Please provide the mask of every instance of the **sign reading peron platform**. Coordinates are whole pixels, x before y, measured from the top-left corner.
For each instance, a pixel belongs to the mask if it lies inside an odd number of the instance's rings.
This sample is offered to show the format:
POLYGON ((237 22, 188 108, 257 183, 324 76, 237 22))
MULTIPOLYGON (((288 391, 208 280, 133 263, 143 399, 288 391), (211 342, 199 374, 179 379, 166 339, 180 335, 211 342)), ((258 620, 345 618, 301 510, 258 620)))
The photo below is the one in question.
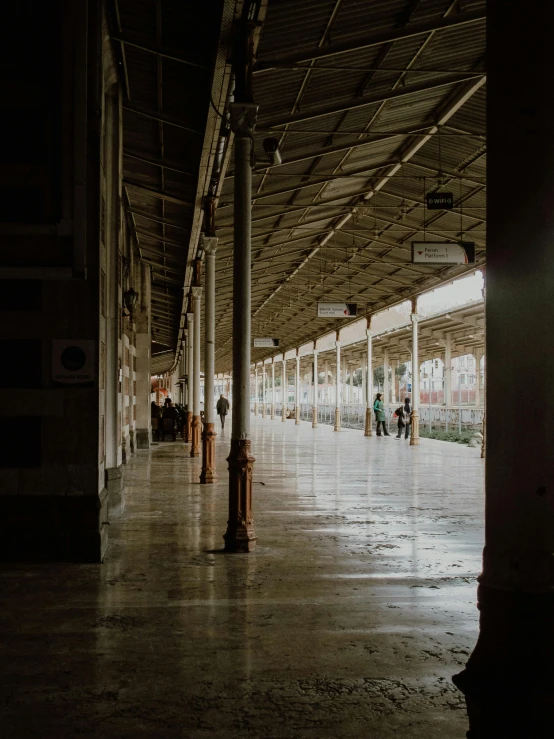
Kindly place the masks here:
POLYGON ((347 303, 330 303, 318 302, 317 306, 318 308, 318 317, 351 317, 357 315, 357 304, 347 303))
POLYGON ((92 383, 95 379, 96 374, 95 355, 95 342, 91 340, 52 340, 52 380, 57 383, 68 384, 81 384, 92 383))
POLYGON ((261 337, 263 338, 254 338, 254 348, 271 348, 279 346, 279 339, 277 338, 261 337))
POLYGON ((426 196, 427 207, 429 210, 452 209, 454 205, 454 198, 452 192, 436 192, 434 193, 428 193, 426 196))
POLYGON ((445 243, 438 242, 412 242, 412 263, 437 264, 475 264, 475 245, 471 242, 445 243))

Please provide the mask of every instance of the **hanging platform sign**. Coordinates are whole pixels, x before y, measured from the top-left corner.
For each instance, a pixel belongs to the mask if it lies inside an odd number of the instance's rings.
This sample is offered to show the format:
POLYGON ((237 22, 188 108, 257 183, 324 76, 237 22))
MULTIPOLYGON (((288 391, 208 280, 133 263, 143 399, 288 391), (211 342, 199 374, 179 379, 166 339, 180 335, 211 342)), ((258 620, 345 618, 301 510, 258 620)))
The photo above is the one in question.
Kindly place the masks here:
POLYGON ((264 338, 254 338, 253 342, 254 348, 271 348, 279 346, 279 338, 272 338, 266 337, 264 338))
POLYGON ((412 263, 435 264, 475 264, 475 245, 471 242, 445 243, 439 242, 412 242, 412 263))
POLYGON ((344 317, 351 317, 357 315, 357 304, 347 303, 330 303, 318 302, 317 306, 318 310, 317 317, 335 317, 339 318, 344 317))
POLYGON ((426 196, 427 209, 431 210, 453 209, 454 205, 454 198, 452 192, 437 192, 435 193, 428 193, 426 196))
POLYGON ((52 380, 57 383, 64 384, 90 384, 94 382, 96 374, 95 351, 95 342, 91 340, 52 340, 52 380))

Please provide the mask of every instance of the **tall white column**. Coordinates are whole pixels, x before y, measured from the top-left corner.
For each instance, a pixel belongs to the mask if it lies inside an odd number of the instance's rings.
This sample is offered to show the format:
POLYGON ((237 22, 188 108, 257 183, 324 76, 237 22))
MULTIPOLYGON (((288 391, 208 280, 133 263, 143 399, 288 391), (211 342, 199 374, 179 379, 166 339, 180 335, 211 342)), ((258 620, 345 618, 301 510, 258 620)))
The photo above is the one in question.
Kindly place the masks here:
POLYGON ((313 364, 314 386, 313 402, 312 417, 312 427, 315 428, 318 426, 318 360, 317 362, 318 353, 317 349, 314 349, 313 354, 313 364))
POLYGON ((202 287, 196 286, 191 288, 193 299, 194 329, 194 338, 193 353, 194 357, 193 390, 192 442, 190 456, 193 457, 200 456, 201 452, 201 428, 200 405, 201 400, 200 381, 200 352, 201 301, 202 287))
POLYGON ((390 392, 389 369, 390 369, 389 358, 389 350, 387 346, 384 350, 384 401, 385 411, 387 414, 387 422, 388 420, 388 410, 390 407, 390 399, 391 401, 390 392))
POLYGON ((347 387, 348 371, 348 362, 344 362, 342 366, 342 406, 348 405, 348 391, 347 387))
POLYGON ((256 363, 255 367, 254 378, 254 385, 255 389, 254 394, 254 415, 258 415, 258 399, 259 395, 258 384, 258 368, 256 363))
POLYGON ((336 397, 335 402, 335 418, 334 431, 339 432, 341 429, 341 395, 340 391, 341 363, 340 350, 341 344, 338 330, 335 344, 336 350, 336 376, 335 387, 336 391, 335 393, 336 397))
POLYGON ((477 349, 475 353, 475 361, 476 365, 475 370, 475 407, 477 408, 481 407, 481 371, 480 373, 481 360, 483 356, 483 349, 477 349))
POLYGON ((271 370, 272 384, 272 389, 271 412, 271 420, 274 420, 275 416, 275 404, 276 400, 275 389, 275 358, 272 358, 271 370))
POLYGON ((297 349, 296 357, 295 374, 295 424, 298 425, 300 424, 300 361, 299 350, 297 349))
POLYGON ((366 338, 366 362, 367 366, 365 394, 366 400, 366 412, 364 434, 366 436, 372 436, 372 416, 373 394, 373 361, 372 344, 371 317, 368 317, 367 321, 366 338))
POLYGON ((324 404, 329 404, 329 383, 328 372, 329 374, 328 362, 329 361, 325 360, 324 365, 324 404))
POLYGON ((217 242, 217 238, 204 236, 203 241, 205 253, 205 314, 204 321, 205 325, 204 360, 204 423, 202 431, 202 470, 199 481, 204 484, 215 482, 217 478, 215 466, 215 441, 216 437, 215 420, 214 376, 215 372, 215 266, 217 242))
POLYGON ((261 412, 262 418, 266 418, 266 405, 267 401, 266 390, 266 365, 264 360, 262 367, 262 414, 261 412))
POLYGON ((418 327, 417 298, 412 298, 412 311, 411 315, 412 327, 412 404, 410 445, 420 445, 419 428, 419 399, 420 393, 419 389, 420 383, 420 369, 418 343, 418 327))
POLYGON ((282 366, 281 386, 282 396, 282 407, 281 418, 282 422, 286 421, 287 408, 288 402, 288 385, 286 363, 286 359, 283 353, 282 366))
POLYGON ((446 409, 450 408, 452 404, 452 353, 451 349, 452 343, 452 337, 450 332, 446 334, 445 345, 445 356, 444 363, 445 361, 444 374, 444 400, 446 409))

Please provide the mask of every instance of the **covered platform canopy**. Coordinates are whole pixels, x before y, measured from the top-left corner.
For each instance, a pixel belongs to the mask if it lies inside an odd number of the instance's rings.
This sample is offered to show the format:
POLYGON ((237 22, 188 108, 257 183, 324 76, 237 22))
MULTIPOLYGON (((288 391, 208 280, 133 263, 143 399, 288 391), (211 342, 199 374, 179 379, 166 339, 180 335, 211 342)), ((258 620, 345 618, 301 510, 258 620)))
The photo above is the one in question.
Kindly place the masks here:
MULTIPOLYGON (((189 291, 207 199, 211 201, 218 236, 216 330, 216 372, 231 370, 233 280, 232 275, 234 176, 229 108, 234 86, 230 54, 233 23, 248 13, 253 19, 253 100, 259 107, 255 138, 252 233, 252 318, 254 335, 285 335, 288 346, 297 346, 333 327, 333 320, 317 317, 317 301, 357 302, 359 316, 393 305, 473 269, 473 265, 412 265, 411 241, 474 242, 477 266, 485 262, 485 0, 468 3, 403 0, 367 4, 343 0, 292 0, 250 3, 229 1, 195 6, 192 18, 185 7, 171 2, 141 3, 117 0, 111 26, 123 81, 123 197, 141 257, 153 270, 152 307, 154 340, 174 351, 173 363, 167 354, 162 370, 170 370, 179 353, 187 306, 182 290, 189 291), (450 210, 425 211, 427 194, 451 192, 455 202, 450 210), (277 139, 282 163, 270 167, 263 143, 266 138, 277 139)), ((264 350, 255 350, 253 360, 263 359, 264 350)))

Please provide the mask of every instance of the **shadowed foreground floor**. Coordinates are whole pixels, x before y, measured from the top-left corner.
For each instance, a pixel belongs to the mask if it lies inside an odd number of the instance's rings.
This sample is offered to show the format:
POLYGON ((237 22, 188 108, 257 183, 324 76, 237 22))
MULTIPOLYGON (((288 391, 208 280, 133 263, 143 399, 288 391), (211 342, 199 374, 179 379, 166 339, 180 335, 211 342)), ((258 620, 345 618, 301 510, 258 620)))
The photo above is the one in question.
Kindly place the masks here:
POLYGON ((198 485, 201 461, 190 458, 183 442, 159 444, 137 454, 126 468, 126 508, 120 519, 111 519, 109 553, 103 565, 4 565, 0 571, 1 739, 28 737, 182 737, 190 739, 332 737, 462 739, 467 729, 464 702, 449 680, 466 660, 477 638, 476 584, 483 539, 483 463, 477 450, 424 439, 419 448, 388 438, 364 438, 362 431, 333 432, 331 428, 252 418, 255 528, 259 537, 257 551, 248 555, 221 555, 226 520, 228 436, 218 436, 218 484, 198 485))

